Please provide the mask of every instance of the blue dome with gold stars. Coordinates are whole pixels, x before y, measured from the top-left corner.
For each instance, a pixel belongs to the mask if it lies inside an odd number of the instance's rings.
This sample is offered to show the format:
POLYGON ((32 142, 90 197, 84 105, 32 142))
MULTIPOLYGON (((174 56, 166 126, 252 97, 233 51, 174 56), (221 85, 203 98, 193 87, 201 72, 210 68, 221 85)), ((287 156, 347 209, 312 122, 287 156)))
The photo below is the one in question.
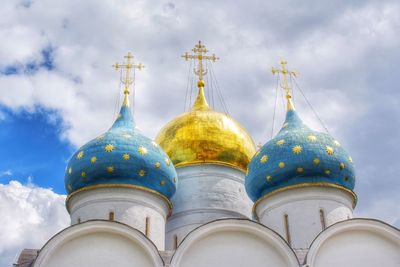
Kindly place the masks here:
POLYGON ((125 99, 117 119, 109 130, 80 148, 71 158, 68 164, 65 176, 65 185, 69 194, 85 189, 101 187, 128 187, 143 190, 162 195, 170 199, 176 190, 177 184, 177 175, 174 167, 166 153, 154 142, 145 136, 135 127, 135 123, 128 102, 127 95, 125 95, 125 99))
POLYGON ((355 183, 355 174, 352 159, 342 147, 339 142, 327 134, 314 131, 304 124, 297 114, 293 107, 290 99, 289 99, 286 119, 280 132, 271 140, 266 143, 255 155, 249 164, 248 169, 248 173, 245 182, 246 190, 250 198, 254 201, 264 198, 274 193, 293 188, 309 186, 319 186, 334 187, 348 191, 355 197, 353 190, 355 183))

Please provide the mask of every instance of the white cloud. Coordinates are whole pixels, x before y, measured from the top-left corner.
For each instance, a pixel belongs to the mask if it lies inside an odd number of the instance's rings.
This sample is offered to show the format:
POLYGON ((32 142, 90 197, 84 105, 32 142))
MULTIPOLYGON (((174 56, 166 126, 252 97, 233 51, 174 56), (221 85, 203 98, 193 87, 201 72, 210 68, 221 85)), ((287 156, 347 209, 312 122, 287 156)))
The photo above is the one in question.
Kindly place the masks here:
POLYGON ((11 266, 16 256, 25 248, 41 248, 49 238, 62 229, 69 225, 70 220, 64 204, 65 196, 56 194, 50 189, 41 188, 33 185, 23 185, 16 181, 12 181, 7 184, 0 184, 0 259, 0 266, 4 267, 11 266))
MULTIPOLYGON (((42 69, 33 74, 0 76, 0 104, 17 111, 23 109, 35 112, 35 106, 56 110, 65 124, 60 136, 78 147, 110 127, 117 111, 119 80, 111 65, 129 51, 134 52, 135 58, 147 67, 137 75, 136 84, 135 115, 137 123, 144 133, 153 137, 166 122, 183 111, 188 70, 188 66, 179 56, 190 50, 196 41, 202 39, 211 52, 215 52, 221 60, 213 66, 231 115, 247 128, 257 142, 266 142, 270 137, 274 99, 275 78, 269 74, 270 67, 283 58, 289 60, 289 67, 300 71, 299 84, 333 135, 353 154, 358 170, 366 170, 373 166, 372 171, 362 171, 356 186, 360 204, 368 216, 377 215, 390 221, 394 220, 389 213, 378 214, 374 205, 380 196, 385 202, 398 203, 391 194, 375 194, 374 189, 383 184, 389 184, 382 191, 400 187, 400 183, 396 176, 400 169, 398 161, 398 145, 389 136, 400 136, 399 126, 395 124, 400 118, 398 81, 394 71, 398 70, 400 38, 400 4, 396 1, 337 1, 330 3, 318 0, 305 3, 297 1, 236 1, 234 5, 229 1, 128 1, 64 0, 55 2, 50 0, 23 2, 27 8, 13 0, 5 0, 0 11, 0 68, 16 63, 41 62, 41 51, 50 46, 54 48, 54 69, 50 71, 42 69)), ((305 121, 314 128, 322 128, 302 97, 297 93, 296 106, 305 121)), ((279 109, 275 123, 276 132, 283 119, 282 105, 279 98, 279 109)))
POLYGON ((0 178, 4 176, 11 176, 12 174, 11 170, 3 170, 5 171, 0 171, 0 178))

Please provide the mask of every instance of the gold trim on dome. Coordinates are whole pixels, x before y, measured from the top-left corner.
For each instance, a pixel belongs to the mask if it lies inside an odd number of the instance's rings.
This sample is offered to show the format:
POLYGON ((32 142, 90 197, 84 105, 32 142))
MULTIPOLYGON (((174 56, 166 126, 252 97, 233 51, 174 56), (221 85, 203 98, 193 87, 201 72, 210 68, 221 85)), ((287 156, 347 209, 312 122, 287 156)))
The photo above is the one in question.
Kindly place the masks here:
POLYGON ((317 165, 321 162, 319 158, 314 158, 313 160, 313 164, 317 165))
POLYGON ((308 183, 304 183, 293 185, 292 185, 277 189, 268 193, 260 198, 256 201, 255 201, 252 209, 252 213, 256 215, 255 211, 258 204, 262 201, 276 194, 284 191, 307 187, 326 187, 339 189, 344 191, 350 194, 353 198, 353 208, 356 206, 357 202, 357 195, 351 190, 342 186, 334 184, 323 182, 312 182, 308 183))
POLYGON ((327 145, 325 149, 327 154, 329 155, 333 155, 334 153, 334 149, 332 147, 328 146, 327 145))
POLYGON ((138 153, 142 155, 146 155, 148 152, 146 147, 140 146, 138 149, 138 153))
POLYGON ((307 140, 310 142, 316 142, 317 141, 317 137, 313 135, 309 135, 308 137, 307 135, 307 140))
POLYGON ((234 120, 225 114, 209 110, 207 111, 193 111, 185 113, 172 120, 161 130, 156 139, 157 142, 170 158, 177 168, 179 166, 207 163, 220 163, 227 166, 237 167, 245 172, 248 164, 256 151, 255 145, 249 134, 234 120))
POLYGON ((72 197, 81 192, 92 190, 100 188, 112 188, 110 187, 117 188, 128 188, 140 190, 153 194, 160 198, 166 202, 169 208, 169 211, 168 216, 170 216, 172 212, 173 205, 172 204, 168 198, 162 194, 154 190, 141 186, 129 184, 96 184, 98 185, 94 185, 81 188, 69 194, 66 199, 66 207, 69 213, 70 211, 69 206, 69 202, 72 197))
POLYGON ((344 163, 340 163, 339 166, 340 170, 341 170, 345 169, 345 164, 344 163))
POLYGON ((114 146, 111 144, 106 144, 108 145, 104 146, 104 150, 107 152, 112 152, 114 150, 114 146))
POLYGON ((175 168, 180 168, 188 166, 194 166, 210 164, 228 167, 238 170, 246 174, 246 172, 247 168, 243 168, 236 166, 236 165, 221 161, 206 160, 204 161, 199 161, 187 162, 179 163, 174 165, 175 168))
POLYGON ((285 142, 285 140, 283 139, 279 140, 275 143, 280 146, 284 144, 285 142))
POLYGON ((302 147, 299 145, 297 145, 292 148, 292 152, 295 154, 300 154, 302 151, 302 147))
POLYGON ((84 151, 80 151, 77 155, 76 157, 78 160, 82 158, 83 158, 84 154, 84 151))
POLYGON ((260 160, 260 163, 264 164, 265 163, 268 161, 268 156, 267 155, 263 155, 260 160))
POLYGON ((199 76, 197 85, 199 90, 195 101, 190 111, 180 115, 171 121, 161 130, 155 140, 167 154, 171 160, 175 167, 209 163, 228 166, 241 169, 245 173, 248 164, 256 151, 254 143, 250 136, 239 124, 226 114, 214 111, 208 104, 204 92, 204 81, 203 77, 207 72, 202 62, 205 58, 214 61, 218 59, 215 55, 209 56, 205 55, 208 51, 200 41, 193 50, 194 54, 185 53, 182 57, 186 59, 194 59, 198 61, 198 65, 195 69, 195 74, 199 76))

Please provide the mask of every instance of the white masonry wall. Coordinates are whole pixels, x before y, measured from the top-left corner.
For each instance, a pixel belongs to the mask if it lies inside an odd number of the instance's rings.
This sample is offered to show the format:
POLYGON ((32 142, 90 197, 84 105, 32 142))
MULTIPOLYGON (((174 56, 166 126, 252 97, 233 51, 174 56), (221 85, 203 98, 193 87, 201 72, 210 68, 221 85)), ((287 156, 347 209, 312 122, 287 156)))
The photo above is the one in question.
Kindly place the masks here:
POLYGON ((245 173, 232 168, 218 165, 205 164, 200 165, 188 166, 177 169, 179 183, 177 191, 171 200, 173 204, 173 211, 172 216, 168 218, 166 229, 166 248, 171 250, 175 248, 176 244, 179 244, 188 233, 197 227, 208 222, 218 219, 225 218, 251 218, 251 212, 252 202, 247 195, 244 186, 245 173))
POLYGON ((292 248, 308 248, 316 236, 325 228, 337 222, 349 219, 353 217, 353 197, 348 193, 339 189, 324 187, 304 187, 280 192, 265 199, 258 204, 256 208, 256 212, 259 222, 279 233, 283 238, 289 242, 292 248))
POLYGON ((98 188, 93 190, 83 191, 73 196, 69 201, 69 207, 71 219, 71 224, 76 224, 80 222, 97 219, 106 220, 110 220, 110 213, 114 213, 114 220, 128 225, 144 233, 149 239, 153 241, 159 250, 164 250, 165 240, 165 228, 166 218, 169 212, 169 207, 165 200, 151 193, 145 191, 129 188, 98 188))

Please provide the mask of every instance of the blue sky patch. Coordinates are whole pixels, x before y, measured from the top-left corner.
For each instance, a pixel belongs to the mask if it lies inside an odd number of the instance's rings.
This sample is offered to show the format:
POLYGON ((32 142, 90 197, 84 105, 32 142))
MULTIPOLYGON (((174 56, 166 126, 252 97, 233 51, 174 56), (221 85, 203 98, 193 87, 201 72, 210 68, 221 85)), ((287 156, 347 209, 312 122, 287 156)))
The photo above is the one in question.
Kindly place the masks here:
POLYGON ((4 149, 0 149, 0 174, 0 183, 6 184, 11 180, 17 180, 23 183, 32 182, 43 187, 52 187, 56 193, 65 194, 64 183, 64 172, 67 161, 75 149, 67 141, 61 141, 59 137, 62 126, 61 120, 56 112, 37 108, 35 113, 30 113, 23 111, 16 113, 2 107, 0 110, 3 114, 3 119, 0 123, 0 146, 4 149))

